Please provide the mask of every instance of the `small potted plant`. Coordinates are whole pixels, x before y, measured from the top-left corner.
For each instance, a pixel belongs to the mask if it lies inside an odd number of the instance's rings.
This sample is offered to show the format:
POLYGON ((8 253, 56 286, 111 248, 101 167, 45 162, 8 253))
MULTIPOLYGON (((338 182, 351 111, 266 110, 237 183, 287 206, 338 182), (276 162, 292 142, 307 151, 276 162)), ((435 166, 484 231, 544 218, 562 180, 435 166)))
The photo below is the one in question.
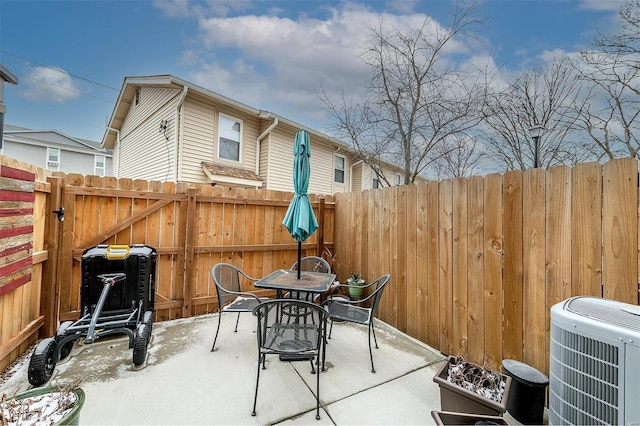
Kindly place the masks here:
POLYGON ((351 276, 346 280, 346 284, 350 286, 349 289, 349 296, 354 299, 361 299, 363 291, 362 285, 363 287, 366 281, 360 277, 362 276, 357 272, 353 272, 351 276))
POLYGON ((440 387, 441 403, 441 411, 447 411, 477 414, 484 414, 494 416, 501 416, 506 410, 511 384, 511 377, 506 375, 494 372, 488 369, 466 361, 461 357, 455 357, 451 356, 438 372, 433 379, 440 387))

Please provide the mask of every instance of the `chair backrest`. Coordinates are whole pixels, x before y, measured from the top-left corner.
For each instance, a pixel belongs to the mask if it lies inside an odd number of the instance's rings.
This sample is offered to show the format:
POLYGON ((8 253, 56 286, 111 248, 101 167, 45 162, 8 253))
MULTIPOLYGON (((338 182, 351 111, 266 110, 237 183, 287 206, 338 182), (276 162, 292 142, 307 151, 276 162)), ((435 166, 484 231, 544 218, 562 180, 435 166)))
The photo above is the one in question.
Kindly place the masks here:
POLYGON ((383 291, 390 279, 390 274, 386 274, 373 281, 371 287, 374 289, 370 297, 371 299, 371 317, 375 316, 375 314, 382 296, 383 291))
POLYGON ((237 293, 241 292, 240 278, 241 272, 238 268, 230 264, 224 263, 217 263, 212 269, 212 277, 215 284, 220 308, 237 298, 237 293))
MULTIPOLYGON (((300 260, 300 271, 316 272, 327 273, 331 273, 331 268, 328 262, 324 258, 315 256, 307 256, 300 260)), ((298 270, 298 263, 297 261, 289 268, 292 270, 298 270)))
POLYGON ((258 320, 257 332, 258 346, 261 351, 271 353, 307 354, 318 352, 323 341, 323 335, 328 317, 328 312, 317 304, 295 299, 273 299, 259 304, 253 311, 258 320), (299 320, 304 317, 304 321, 299 320))

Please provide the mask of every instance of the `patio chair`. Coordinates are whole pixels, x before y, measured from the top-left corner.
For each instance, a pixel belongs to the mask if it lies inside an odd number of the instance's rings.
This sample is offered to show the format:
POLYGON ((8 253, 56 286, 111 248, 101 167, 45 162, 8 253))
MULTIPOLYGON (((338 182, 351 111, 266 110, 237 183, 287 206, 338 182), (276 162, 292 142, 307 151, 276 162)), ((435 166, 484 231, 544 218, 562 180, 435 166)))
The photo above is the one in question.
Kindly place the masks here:
POLYGON ((244 312, 252 312, 254 308, 260 303, 264 301, 271 300, 270 298, 260 298, 252 293, 241 290, 241 278, 254 282, 258 280, 248 276, 238 268, 230 264, 224 263, 218 263, 213 267, 211 272, 216 288, 218 303, 219 318, 216 332, 211 352, 215 351, 215 347, 220 327, 222 312, 237 312, 238 314, 234 331, 237 332, 240 314, 244 312))
MULTIPOLYGON (((374 318, 384 289, 390 278, 390 274, 385 274, 367 285, 361 286, 365 292, 372 291, 369 295, 359 300, 348 300, 341 296, 330 295, 322 304, 327 310, 329 314, 331 323, 328 338, 331 338, 332 327, 334 321, 344 321, 368 326, 369 351, 371 360, 372 372, 376 373, 373 359, 371 343, 371 335, 373 334, 376 350, 378 346, 374 328, 374 318)), ((337 286, 336 290, 343 288, 348 288, 351 286, 342 284, 337 286)))
POLYGON ((253 313, 257 318, 258 366, 254 402, 252 416, 256 416, 256 408, 261 366, 266 370, 266 355, 274 354, 305 358, 309 360, 311 367, 311 374, 316 374, 316 419, 320 419, 319 411, 320 403, 320 373, 314 366, 314 358, 317 358, 319 370, 324 371, 324 345, 328 312, 319 305, 297 299, 274 299, 260 304, 253 309, 253 313), (283 322, 282 310, 298 313, 299 318, 305 318, 305 321, 283 322), (320 359, 322 355, 322 366, 320 366, 320 359))

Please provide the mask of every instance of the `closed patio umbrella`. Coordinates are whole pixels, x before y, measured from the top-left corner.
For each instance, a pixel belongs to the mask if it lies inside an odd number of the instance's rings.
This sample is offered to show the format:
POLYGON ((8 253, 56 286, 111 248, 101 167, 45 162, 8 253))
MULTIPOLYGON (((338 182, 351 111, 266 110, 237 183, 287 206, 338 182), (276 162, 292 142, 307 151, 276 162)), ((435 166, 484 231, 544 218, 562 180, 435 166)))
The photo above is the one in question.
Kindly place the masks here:
MULTIPOLYGON (((294 194, 286 214, 282 223, 286 226, 294 240, 298 241, 298 264, 300 263, 301 255, 301 243, 307 239, 318 228, 318 224, 308 197, 308 190, 310 175, 310 145, 309 134, 304 130, 299 130, 296 134, 293 151, 294 159, 293 174, 294 194)), ((297 278, 300 279, 300 268, 297 268, 297 278)))

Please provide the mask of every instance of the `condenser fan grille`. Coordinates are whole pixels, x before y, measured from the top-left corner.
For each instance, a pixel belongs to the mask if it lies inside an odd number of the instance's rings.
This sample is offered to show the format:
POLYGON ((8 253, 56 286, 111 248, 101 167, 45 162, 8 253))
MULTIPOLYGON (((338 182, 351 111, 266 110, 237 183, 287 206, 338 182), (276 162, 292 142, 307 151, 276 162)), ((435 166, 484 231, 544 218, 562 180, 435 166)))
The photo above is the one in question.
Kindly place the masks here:
POLYGON ((551 359, 550 372, 554 380, 550 380, 550 415, 561 423, 579 425, 597 425, 618 424, 619 412, 619 347, 575 333, 552 324, 551 337, 551 359))

